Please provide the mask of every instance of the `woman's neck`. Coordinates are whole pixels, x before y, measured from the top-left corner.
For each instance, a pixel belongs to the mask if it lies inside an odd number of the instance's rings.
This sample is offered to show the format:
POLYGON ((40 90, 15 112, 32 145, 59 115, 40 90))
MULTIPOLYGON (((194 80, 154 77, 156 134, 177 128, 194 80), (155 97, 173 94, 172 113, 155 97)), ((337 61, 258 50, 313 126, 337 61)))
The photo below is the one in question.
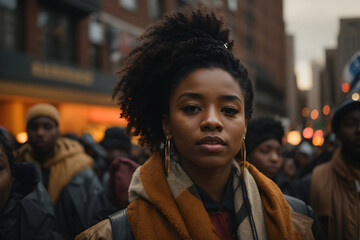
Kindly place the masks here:
POLYGON ((222 198, 228 179, 231 174, 232 163, 228 166, 218 169, 188 168, 184 165, 183 167, 193 182, 195 184, 200 187, 208 193, 216 202, 220 202, 222 198))

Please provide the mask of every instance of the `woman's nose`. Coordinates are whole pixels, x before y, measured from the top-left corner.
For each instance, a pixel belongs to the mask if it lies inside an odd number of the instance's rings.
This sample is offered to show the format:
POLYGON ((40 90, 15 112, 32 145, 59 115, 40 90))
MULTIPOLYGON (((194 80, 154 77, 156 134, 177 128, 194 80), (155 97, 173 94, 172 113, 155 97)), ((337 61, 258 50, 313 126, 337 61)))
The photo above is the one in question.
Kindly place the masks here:
POLYGON ((209 110, 204 111, 204 116, 201 125, 201 129, 204 131, 208 130, 213 131, 215 130, 220 131, 223 129, 223 124, 221 120, 221 112, 216 110, 215 106, 208 109, 209 110))

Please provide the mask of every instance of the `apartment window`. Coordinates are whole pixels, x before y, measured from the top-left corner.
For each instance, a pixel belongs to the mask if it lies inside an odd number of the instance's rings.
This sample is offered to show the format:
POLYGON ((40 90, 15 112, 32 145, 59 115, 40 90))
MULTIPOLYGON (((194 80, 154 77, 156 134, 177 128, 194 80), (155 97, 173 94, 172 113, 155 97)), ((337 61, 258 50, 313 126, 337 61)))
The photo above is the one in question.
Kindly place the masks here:
POLYGON ((0 0, 0 47, 13 50, 21 50, 23 46, 23 15, 22 2, 15 0, 0 0))
POLYGON ((230 0, 226 1, 228 2, 228 7, 230 11, 236 12, 238 7, 237 2, 237 0, 230 0))
POLYGON ((62 11, 50 8, 42 8, 39 12, 37 22, 38 28, 40 31, 40 43, 41 54, 43 57, 60 59, 75 62, 75 47, 76 25, 77 21, 74 17, 62 11))
POLYGON ((103 45, 104 41, 104 36, 105 32, 104 25, 101 23, 97 21, 91 21, 89 25, 88 35, 90 44, 90 63, 92 67, 96 68, 100 68, 101 66, 101 46, 103 45))
POLYGON ((164 13, 164 0, 149 0, 149 2, 150 16, 152 21, 155 21, 162 17, 162 16, 164 13))
POLYGON ((137 10, 137 0, 119 0, 119 4, 124 8, 127 10, 132 11, 133 11, 133 12, 137 10))

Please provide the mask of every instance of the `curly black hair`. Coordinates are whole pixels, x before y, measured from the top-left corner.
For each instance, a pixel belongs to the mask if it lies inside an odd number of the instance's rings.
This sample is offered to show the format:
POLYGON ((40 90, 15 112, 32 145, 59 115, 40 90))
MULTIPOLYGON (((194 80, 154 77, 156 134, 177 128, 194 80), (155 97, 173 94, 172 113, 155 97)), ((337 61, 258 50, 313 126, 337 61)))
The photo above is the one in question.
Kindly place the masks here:
POLYGON ((245 140, 246 149, 248 156, 256 146, 265 141, 270 139, 274 139, 281 143, 282 143, 282 139, 284 135, 284 128, 280 120, 270 116, 263 117, 259 117, 252 120, 248 122, 245 140))
POLYGON ((169 102, 170 96, 178 85, 180 80, 193 71, 202 68, 220 68, 231 74, 241 87, 245 101, 245 116, 248 120, 252 117, 254 95, 253 84, 249 77, 246 69, 232 53, 233 40, 229 40, 229 29, 225 28, 223 20, 214 13, 203 9, 196 10, 184 9, 174 13, 165 15, 162 20, 150 26, 137 40, 137 45, 124 60, 121 69, 117 72, 119 78, 113 89, 113 99, 117 99, 122 111, 120 115, 128 121, 127 132, 133 131, 133 135, 140 136, 139 142, 156 150, 165 139, 162 127, 162 115, 169 112, 169 102))

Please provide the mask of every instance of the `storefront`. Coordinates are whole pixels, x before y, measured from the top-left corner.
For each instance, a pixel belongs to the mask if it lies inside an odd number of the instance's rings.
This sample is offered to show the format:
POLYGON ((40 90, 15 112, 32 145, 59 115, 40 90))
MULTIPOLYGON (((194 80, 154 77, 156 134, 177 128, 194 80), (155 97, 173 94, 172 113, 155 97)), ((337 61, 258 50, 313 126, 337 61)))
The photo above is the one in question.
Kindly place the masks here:
POLYGON ((82 68, 74 64, 64 63, 60 61, 30 57, 17 52, 0 49, 0 125, 16 136, 25 131, 25 116, 28 109, 34 104, 42 102, 51 103, 57 107, 61 115, 60 130, 62 134, 71 132, 80 135, 85 132, 91 133, 97 141, 102 138, 105 129, 110 126, 125 126, 126 122, 119 118, 120 113, 119 109, 111 98, 111 91, 117 77, 95 70, 82 68))

